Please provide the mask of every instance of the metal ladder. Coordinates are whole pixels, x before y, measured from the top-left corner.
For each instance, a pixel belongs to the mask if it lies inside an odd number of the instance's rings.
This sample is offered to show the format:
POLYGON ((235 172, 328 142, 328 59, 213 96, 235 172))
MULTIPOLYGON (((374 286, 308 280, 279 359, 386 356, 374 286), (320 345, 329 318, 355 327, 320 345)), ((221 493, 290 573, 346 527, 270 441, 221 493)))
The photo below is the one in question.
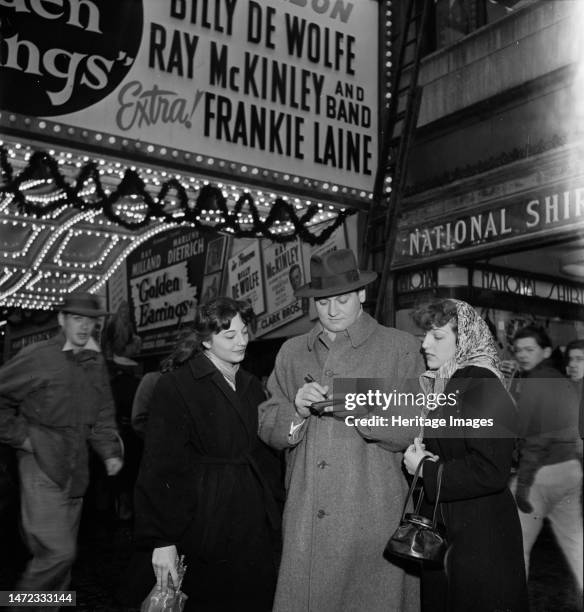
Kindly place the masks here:
POLYGON ((397 233, 397 223, 400 212, 402 195, 413 134, 415 130, 421 101, 422 88, 418 86, 418 76, 423 42, 432 0, 408 0, 401 30, 395 40, 399 49, 392 78, 392 95, 384 123, 380 158, 375 179, 373 197, 368 213, 361 254, 361 267, 377 271, 380 276, 369 292, 366 307, 375 304, 374 316, 380 323, 394 325, 395 310, 391 298, 394 293, 394 281, 391 266, 397 233))

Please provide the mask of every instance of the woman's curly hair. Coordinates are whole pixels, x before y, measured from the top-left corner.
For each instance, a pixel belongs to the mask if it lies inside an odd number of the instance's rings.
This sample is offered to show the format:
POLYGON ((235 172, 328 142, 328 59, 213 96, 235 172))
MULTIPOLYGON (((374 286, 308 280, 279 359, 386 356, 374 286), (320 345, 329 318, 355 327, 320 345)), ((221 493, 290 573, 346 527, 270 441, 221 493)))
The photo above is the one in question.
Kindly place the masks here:
POLYGON ((255 319, 253 309, 248 301, 236 300, 226 297, 217 297, 201 305, 197 308, 191 329, 183 339, 179 341, 172 353, 161 363, 161 371, 165 372, 173 370, 190 359, 193 354, 203 350, 203 342, 208 341, 213 335, 229 328, 234 317, 238 314, 246 325, 254 325, 255 319))
POLYGON ((412 313, 412 317, 416 325, 422 330, 427 331, 433 328, 442 327, 448 323, 450 323, 455 334, 458 326, 457 311, 457 307, 454 301, 447 299, 441 299, 429 303, 420 307, 412 313))

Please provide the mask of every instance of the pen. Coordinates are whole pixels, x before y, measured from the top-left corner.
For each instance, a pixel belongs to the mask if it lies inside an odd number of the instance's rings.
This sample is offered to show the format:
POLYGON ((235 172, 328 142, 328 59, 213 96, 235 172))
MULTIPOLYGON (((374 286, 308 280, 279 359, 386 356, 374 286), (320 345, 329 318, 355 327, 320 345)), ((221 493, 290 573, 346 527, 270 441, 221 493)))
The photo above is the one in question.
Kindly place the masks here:
MULTIPOLYGON (((311 374, 306 374, 304 377, 304 381, 307 383, 313 382, 317 382, 311 374)), ((328 394, 325 394, 324 397, 327 398, 328 398, 328 394)))

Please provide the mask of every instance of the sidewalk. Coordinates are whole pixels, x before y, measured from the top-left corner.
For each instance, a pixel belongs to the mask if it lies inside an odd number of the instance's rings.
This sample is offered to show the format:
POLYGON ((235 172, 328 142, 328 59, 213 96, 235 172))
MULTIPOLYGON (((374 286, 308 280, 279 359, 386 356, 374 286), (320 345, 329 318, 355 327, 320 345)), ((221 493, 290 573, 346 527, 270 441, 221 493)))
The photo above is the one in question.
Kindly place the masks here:
MULTIPOLYGON (((77 592, 77 612, 138 612, 137 608, 121 607, 115 600, 113 594, 127 565, 131 549, 131 530, 129 525, 116 525, 110 533, 93 531, 87 527, 81 535, 78 558, 73 571, 73 583, 71 589, 77 592)), ((529 582, 530 612, 583 612, 583 606, 577 595, 573 579, 550 530, 547 524, 532 552, 532 575, 529 582)), ((8 590, 16 577, 20 565, 18 553, 14 551, 2 555, 3 559, 12 559, 12 567, 0 567, 0 590, 8 590)))

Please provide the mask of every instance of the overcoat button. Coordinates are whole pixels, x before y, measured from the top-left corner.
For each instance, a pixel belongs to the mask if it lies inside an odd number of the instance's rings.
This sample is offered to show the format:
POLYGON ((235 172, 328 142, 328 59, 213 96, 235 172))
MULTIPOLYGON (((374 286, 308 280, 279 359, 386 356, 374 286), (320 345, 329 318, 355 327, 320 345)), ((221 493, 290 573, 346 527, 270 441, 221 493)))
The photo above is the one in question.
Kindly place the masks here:
POLYGON ((320 509, 317 513, 317 517, 320 519, 322 519, 326 514, 326 512, 322 509, 320 509))
POLYGON ((323 469, 328 465, 329 465, 325 460, 321 460, 317 465, 318 468, 323 469))

